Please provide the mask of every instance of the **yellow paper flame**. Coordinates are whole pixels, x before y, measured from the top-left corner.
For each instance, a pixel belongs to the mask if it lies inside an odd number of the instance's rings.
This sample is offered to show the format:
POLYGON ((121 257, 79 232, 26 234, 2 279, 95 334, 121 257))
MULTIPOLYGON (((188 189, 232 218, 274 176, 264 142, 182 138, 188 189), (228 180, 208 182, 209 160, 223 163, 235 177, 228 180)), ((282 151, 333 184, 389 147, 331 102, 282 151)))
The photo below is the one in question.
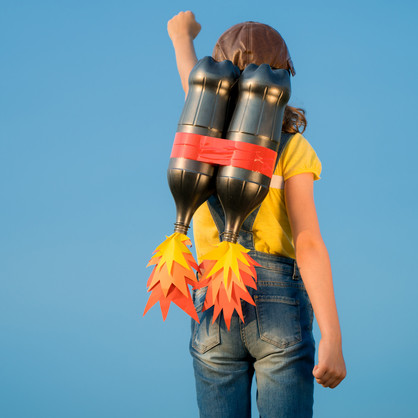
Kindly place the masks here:
POLYGON ((244 320, 241 307, 241 299, 246 301, 251 304, 255 304, 251 296, 248 291, 247 286, 256 289, 256 277, 255 266, 260 265, 247 254, 250 251, 238 243, 232 243, 224 241, 206 255, 201 265, 204 274, 195 288, 208 287, 205 300, 204 309, 214 306, 213 322, 223 309, 223 316, 228 329, 229 329, 232 315, 235 310, 238 314, 243 322, 244 320))
POLYGON ((148 290, 151 294, 145 308, 144 315, 159 300, 164 320, 165 319, 171 302, 173 302, 191 316, 198 322, 198 318, 193 303, 188 286, 198 283, 193 269, 198 270, 197 264, 192 254, 186 245, 191 245, 190 239, 186 235, 176 232, 170 236, 156 248, 153 256, 147 266, 155 265, 147 284, 148 290))

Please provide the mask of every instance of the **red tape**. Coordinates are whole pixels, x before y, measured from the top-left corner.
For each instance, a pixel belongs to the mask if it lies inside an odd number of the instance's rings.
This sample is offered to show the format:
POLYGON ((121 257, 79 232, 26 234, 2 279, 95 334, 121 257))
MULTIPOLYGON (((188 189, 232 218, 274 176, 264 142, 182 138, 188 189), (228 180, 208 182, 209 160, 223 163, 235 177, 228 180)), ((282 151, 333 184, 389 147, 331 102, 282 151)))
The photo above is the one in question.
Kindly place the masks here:
POLYGON ((177 132, 175 138, 171 154, 171 158, 184 158, 202 162, 224 166, 231 166, 245 169, 263 174, 271 178, 273 174, 277 153, 273 150, 254 144, 200 135, 191 133, 177 132))

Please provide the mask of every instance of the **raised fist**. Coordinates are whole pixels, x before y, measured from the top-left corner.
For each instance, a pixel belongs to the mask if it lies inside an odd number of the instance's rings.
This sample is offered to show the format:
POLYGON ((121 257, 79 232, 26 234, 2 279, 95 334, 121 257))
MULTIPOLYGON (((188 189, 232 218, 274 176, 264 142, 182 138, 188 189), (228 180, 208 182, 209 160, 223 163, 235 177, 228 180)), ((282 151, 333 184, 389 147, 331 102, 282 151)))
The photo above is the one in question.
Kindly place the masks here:
POLYGON ((181 12, 168 21, 167 26, 168 33, 172 41, 180 37, 190 37, 193 41, 199 33, 201 29, 201 25, 196 21, 193 12, 189 11, 181 12))

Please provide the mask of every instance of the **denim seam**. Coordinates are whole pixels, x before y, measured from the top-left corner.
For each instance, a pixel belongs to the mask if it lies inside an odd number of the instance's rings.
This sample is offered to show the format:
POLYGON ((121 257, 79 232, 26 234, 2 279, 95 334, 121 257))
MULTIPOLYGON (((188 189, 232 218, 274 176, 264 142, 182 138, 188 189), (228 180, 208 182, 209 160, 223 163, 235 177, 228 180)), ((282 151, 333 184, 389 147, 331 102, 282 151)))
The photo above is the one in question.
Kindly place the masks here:
POLYGON ((300 304, 298 299, 296 299, 292 297, 277 295, 254 295, 254 298, 264 301, 276 301, 290 305, 295 306, 300 304))
MULTIPOLYGON (((291 278, 296 281, 301 279, 301 276, 297 274, 294 279, 292 278, 293 276, 292 271, 285 269, 274 267, 270 267, 262 265, 260 267, 263 269, 267 270, 274 271, 287 274, 290 278, 291 278)), ((259 263, 261 262, 259 261, 258 261, 259 263)))
MULTIPOLYGON (((290 269, 292 268, 289 268, 289 270, 281 268, 273 267, 271 267, 262 265, 259 267, 263 268, 261 269, 272 270, 280 272, 287 273, 291 278, 292 276, 292 271, 290 269)), ((295 277, 301 277, 297 275, 296 275, 295 277)))
POLYGON ((302 290, 306 290, 304 284, 301 283, 301 284, 289 282, 290 283, 276 282, 270 282, 261 281, 257 282, 258 286, 263 286, 261 285, 267 286, 278 287, 287 288, 285 287, 293 288, 297 288, 302 290))
POLYGON ((197 313, 201 311, 204 304, 204 301, 202 301, 195 309, 197 313))
POLYGON ((260 251, 254 249, 250 251, 250 253, 264 258, 272 260, 274 263, 279 257, 280 261, 293 268, 294 263, 295 259, 281 255, 277 254, 272 254, 260 251))
POLYGON ((245 324, 241 321, 239 321, 240 328, 241 340, 243 343, 246 349, 248 350, 247 339, 246 340, 245 328, 245 324))

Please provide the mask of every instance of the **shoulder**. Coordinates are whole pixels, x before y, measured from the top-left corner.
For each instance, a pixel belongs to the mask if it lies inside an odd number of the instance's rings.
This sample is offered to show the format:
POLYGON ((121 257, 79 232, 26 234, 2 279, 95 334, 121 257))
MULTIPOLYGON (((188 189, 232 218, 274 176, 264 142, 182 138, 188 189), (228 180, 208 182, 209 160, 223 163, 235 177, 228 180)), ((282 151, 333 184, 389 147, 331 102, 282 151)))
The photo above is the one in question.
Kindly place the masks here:
POLYGON ((319 180, 322 167, 321 163, 314 149, 307 139, 301 133, 295 133, 288 141, 280 158, 277 169, 281 171, 281 174, 284 178, 285 181, 290 177, 300 173, 310 172, 314 174, 314 180, 319 180))
POLYGON ((313 152, 316 154, 312 146, 305 136, 304 136, 300 133, 296 133, 291 136, 283 152, 283 156, 296 153, 302 153, 313 152))

